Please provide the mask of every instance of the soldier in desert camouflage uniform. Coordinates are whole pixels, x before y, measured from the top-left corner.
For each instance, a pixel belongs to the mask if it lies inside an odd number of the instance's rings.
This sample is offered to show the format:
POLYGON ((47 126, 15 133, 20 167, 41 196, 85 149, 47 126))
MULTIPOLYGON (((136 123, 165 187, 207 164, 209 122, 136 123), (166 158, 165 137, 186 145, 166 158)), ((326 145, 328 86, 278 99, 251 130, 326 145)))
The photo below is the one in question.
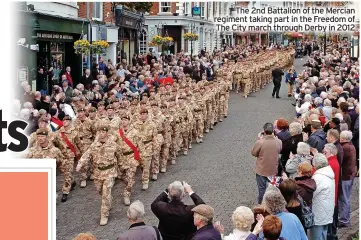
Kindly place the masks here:
POLYGON ((174 164, 176 163, 176 157, 178 153, 179 143, 181 134, 180 127, 180 118, 178 110, 178 107, 176 103, 176 98, 177 97, 173 96, 169 98, 169 105, 168 110, 169 108, 169 113, 173 118, 172 125, 172 142, 170 148, 170 153, 171 163, 174 164))
POLYGON ((156 144, 157 134, 158 136, 157 128, 153 121, 149 117, 147 108, 141 108, 140 113, 139 120, 134 123, 133 126, 139 132, 141 137, 144 144, 144 150, 142 153, 140 164, 141 168, 143 168, 142 177, 142 190, 147 190, 149 186, 149 182, 150 168, 152 157, 154 150, 153 146, 156 144))
POLYGON ((164 128, 163 134, 164 142, 161 148, 161 155, 160 168, 161 168, 160 172, 165 173, 166 171, 167 162, 169 158, 170 147, 172 143, 172 132, 173 116, 168 113, 167 106, 164 102, 160 107, 160 108, 165 119, 163 123, 163 130, 164 128))
POLYGON ((94 183, 98 192, 101 196, 102 199, 101 204, 101 216, 100 225, 102 226, 108 223, 109 212, 111 208, 112 198, 111 191, 115 181, 115 177, 117 177, 117 170, 118 162, 121 162, 122 151, 119 145, 113 141, 114 139, 108 136, 108 131, 111 129, 106 125, 101 125, 98 131, 99 133, 98 137, 95 141, 90 147, 83 155, 79 161, 76 170, 79 173, 83 167, 88 165, 92 158, 94 166, 94 183))
POLYGON ((36 144, 30 148, 28 153, 26 154, 26 158, 42 159, 43 158, 56 159, 57 167, 63 175, 64 179, 62 190, 63 195, 62 202, 65 202, 70 191, 75 188, 76 184, 72 176, 73 169, 73 165, 65 158, 60 149, 56 147, 50 142, 48 129, 44 128, 39 128, 36 132, 36 138, 37 136, 36 144))
MULTIPOLYGON (((56 134, 58 135, 57 137, 62 140, 62 143, 67 146, 63 154, 65 158, 65 161, 68 167, 69 173, 71 177, 71 182, 68 183, 66 187, 67 187, 66 191, 67 193, 69 188, 70 189, 72 181, 74 183, 73 172, 74 159, 78 159, 82 156, 80 149, 83 149, 81 141, 79 137, 79 133, 78 132, 74 126, 71 121, 71 119, 67 114, 63 119, 63 125, 56 134)), ((80 185, 82 188, 86 187, 86 181, 82 181, 80 185)), ((62 201, 66 201, 68 196, 63 194, 63 196, 62 201)))
MULTIPOLYGON (((48 134, 49 142, 54 144, 54 147, 55 146, 59 148, 54 142, 54 138, 56 135, 52 132, 50 127, 48 121, 42 118, 41 117, 38 121, 38 128, 45 129, 43 128, 48 129, 49 133, 48 134)), ((37 134, 38 133, 34 132, 29 136, 29 148, 34 146, 37 142, 37 134)))
POLYGON ((204 121, 203 116, 203 111, 205 104, 202 99, 201 92, 200 94, 199 90, 196 90, 194 91, 196 102, 194 109, 194 128, 193 134, 195 138, 197 143, 203 142, 204 121))
POLYGON ((156 103, 155 101, 151 103, 152 113, 153 113, 152 120, 156 126, 157 130, 157 135, 156 140, 153 147, 153 151, 151 167, 152 176, 152 180, 155 181, 157 180, 157 175, 159 172, 159 166, 161 149, 164 142, 163 131, 164 133, 164 125, 165 117, 159 109, 157 102, 156 103))
POLYGON ((131 127, 130 123, 130 119, 131 119, 129 115, 123 115, 121 119, 122 121, 121 129, 119 131, 120 139, 121 137, 120 145, 123 155, 121 156, 121 160, 118 164, 118 177, 124 180, 125 186, 123 194, 124 202, 125 205, 130 205, 130 198, 133 186, 134 187, 136 170, 140 163, 141 154, 144 150, 144 145, 139 132, 135 128, 131 127))
MULTIPOLYGON (((95 137, 94 133, 96 133, 95 125, 86 117, 84 108, 79 108, 77 118, 74 123, 74 126, 78 134, 79 138, 81 142, 81 150, 80 148, 81 153, 84 153, 90 146, 93 142, 95 137)), ((89 165, 89 166, 85 166, 84 165, 83 170, 80 174, 80 178, 81 186, 87 185, 86 184, 86 180, 88 176, 88 171, 91 176, 93 172, 93 168, 90 160, 89 165)))
POLYGON ((97 104, 98 108, 97 117, 100 121, 101 120, 105 118, 107 118, 107 112, 105 108, 105 104, 104 101, 102 101, 97 104))
POLYGON ((108 117, 101 120, 101 124, 105 124, 105 125, 109 126, 109 132, 110 134, 118 136, 118 132, 121 125, 121 119, 117 116, 115 115, 115 111, 112 105, 108 105, 106 108, 108 117))
POLYGON ((189 141, 189 135, 188 137, 190 124, 191 117, 191 113, 189 107, 185 104, 186 102, 186 96, 182 95, 178 97, 179 105, 180 126, 181 136, 179 143, 180 143, 180 148, 184 155, 188 155, 189 141))

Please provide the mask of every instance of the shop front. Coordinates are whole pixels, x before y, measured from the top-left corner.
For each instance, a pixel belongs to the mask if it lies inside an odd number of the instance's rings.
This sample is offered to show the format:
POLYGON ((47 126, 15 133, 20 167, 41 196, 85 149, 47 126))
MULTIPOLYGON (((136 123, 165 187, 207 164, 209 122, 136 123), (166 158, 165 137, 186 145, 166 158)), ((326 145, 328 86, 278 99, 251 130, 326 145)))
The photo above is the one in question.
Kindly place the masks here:
POLYGON ((142 15, 131 12, 124 9, 116 9, 116 24, 119 28, 118 33, 118 51, 117 62, 121 62, 124 58, 130 64, 133 55, 139 51, 139 46, 140 30, 144 21, 142 15))
MULTIPOLYGON (((32 86, 34 90, 45 90, 50 93, 52 85, 57 83, 61 77, 60 74, 67 66, 71 66, 71 74, 74 84, 77 84, 83 69, 81 56, 75 54, 74 47, 74 42, 84 37, 87 32, 87 21, 53 16, 36 12, 22 12, 23 17, 20 24, 24 32, 19 31, 17 35, 20 38, 26 38, 28 42, 38 45, 38 51, 32 51, 22 48, 22 59, 18 66, 19 71, 18 76, 24 76, 24 70, 28 68, 27 80, 32 86), (38 77, 39 69, 42 69, 46 76, 38 77), (31 24, 25 22, 29 20, 31 24)), ((25 80, 23 78, 18 81, 25 80)))

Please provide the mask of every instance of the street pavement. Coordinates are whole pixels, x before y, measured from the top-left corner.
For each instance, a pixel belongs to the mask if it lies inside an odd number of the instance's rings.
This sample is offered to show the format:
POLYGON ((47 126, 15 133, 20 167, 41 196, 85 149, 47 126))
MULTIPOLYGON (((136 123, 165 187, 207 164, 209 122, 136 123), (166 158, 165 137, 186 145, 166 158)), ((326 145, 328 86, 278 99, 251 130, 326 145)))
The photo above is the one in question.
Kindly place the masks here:
MULTIPOLYGON (((158 222, 150 209, 151 202, 175 180, 188 182, 196 193, 208 204, 215 208, 215 221, 220 221, 224 225, 226 234, 230 233, 233 228, 231 218, 233 211, 239 206, 247 206, 251 208, 257 204, 257 190, 254 171, 256 159, 250 153, 258 133, 262 131, 263 123, 270 122, 282 117, 292 121, 294 117, 294 109, 291 98, 287 98, 287 87, 283 82, 280 93, 281 99, 271 98, 273 84, 271 83, 257 93, 253 93, 246 99, 232 92, 230 97, 228 118, 216 125, 214 130, 205 135, 203 144, 192 144, 193 148, 188 152, 188 156, 181 156, 177 158, 177 164, 168 166, 167 173, 159 175, 158 181, 150 183, 148 191, 141 191, 140 171, 138 174, 131 201, 139 200, 144 203, 146 212, 145 222, 149 225, 157 226, 158 222)), ((124 185, 117 180, 112 192, 113 202, 108 224, 104 226, 99 226, 100 216, 100 198, 92 182, 88 182, 88 186, 84 190, 78 187, 70 194, 67 203, 61 203, 61 176, 57 176, 57 191, 59 195, 57 202, 57 240, 67 240, 71 239, 81 232, 91 232, 100 240, 116 239, 118 235, 128 229, 129 225, 126 215, 127 208, 122 203, 122 193, 124 185)), ((358 209, 358 182, 354 187, 352 202, 352 210, 358 209)), ((302 70, 303 61, 296 59, 295 64, 297 72, 302 70)), ((186 196, 185 203, 191 203, 191 199, 186 196)))

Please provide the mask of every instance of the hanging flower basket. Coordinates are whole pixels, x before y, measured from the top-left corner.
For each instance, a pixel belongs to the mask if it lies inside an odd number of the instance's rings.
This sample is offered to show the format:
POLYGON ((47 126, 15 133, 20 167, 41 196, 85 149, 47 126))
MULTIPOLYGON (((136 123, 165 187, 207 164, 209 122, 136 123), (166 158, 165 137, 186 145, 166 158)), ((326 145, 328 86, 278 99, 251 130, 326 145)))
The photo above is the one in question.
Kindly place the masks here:
POLYGON ((184 40, 189 41, 197 41, 199 37, 199 35, 191 33, 185 33, 183 36, 184 40))
POLYGON ((154 44, 161 45, 163 42, 163 38, 161 36, 157 35, 155 36, 153 36, 152 41, 154 44))
POLYGON ((106 49, 110 46, 109 45, 106 41, 102 40, 98 40, 100 41, 94 41, 91 46, 92 50, 92 53, 97 54, 104 54, 106 53, 106 49))
POLYGON ((173 44, 174 40, 172 37, 164 37, 162 40, 162 44, 167 46, 171 46, 173 44))
POLYGON ((91 45, 88 41, 89 40, 77 40, 74 44, 75 53, 79 55, 85 54, 83 55, 89 55, 90 51, 91 45))

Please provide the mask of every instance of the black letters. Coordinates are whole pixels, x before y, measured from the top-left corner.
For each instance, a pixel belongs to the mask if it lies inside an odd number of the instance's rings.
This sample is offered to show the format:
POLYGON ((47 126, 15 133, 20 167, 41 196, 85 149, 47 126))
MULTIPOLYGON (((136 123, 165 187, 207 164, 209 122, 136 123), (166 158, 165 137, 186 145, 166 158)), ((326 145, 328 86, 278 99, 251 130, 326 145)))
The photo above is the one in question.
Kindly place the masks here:
POLYGON ((0 152, 2 152, 6 151, 7 147, 7 144, 3 144, 2 141, 2 129, 7 128, 7 123, 6 121, 2 121, 2 110, 0 110, 0 137, 1 141, 0 146, 0 152))
POLYGON ((20 152, 26 150, 26 149, 28 145, 28 138, 23 134, 17 131, 17 128, 21 128, 23 131, 27 126, 28 125, 26 122, 20 121, 14 121, 10 123, 8 131, 9 135, 20 142, 19 145, 17 145, 12 142, 9 145, 8 149, 15 152, 20 152))

